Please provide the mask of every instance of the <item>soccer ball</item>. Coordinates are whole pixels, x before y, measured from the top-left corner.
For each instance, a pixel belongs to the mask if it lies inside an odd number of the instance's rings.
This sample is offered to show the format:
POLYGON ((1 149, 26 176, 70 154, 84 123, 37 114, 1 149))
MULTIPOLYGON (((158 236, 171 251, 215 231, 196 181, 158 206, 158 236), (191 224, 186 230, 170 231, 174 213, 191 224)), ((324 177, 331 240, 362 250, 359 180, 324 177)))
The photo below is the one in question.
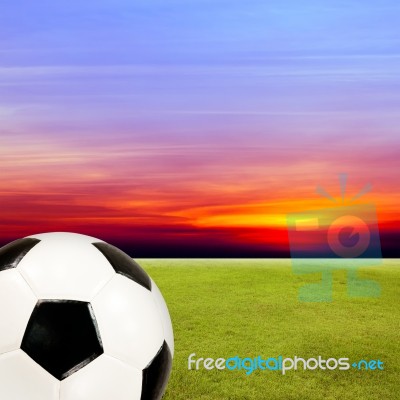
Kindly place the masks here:
POLYGON ((167 307, 157 286, 140 266, 127 255, 112 245, 92 237, 69 233, 49 233, 31 236, 14 241, 0 249, 0 400, 157 400, 163 397, 171 370, 174 345, 172 326, 167 307))

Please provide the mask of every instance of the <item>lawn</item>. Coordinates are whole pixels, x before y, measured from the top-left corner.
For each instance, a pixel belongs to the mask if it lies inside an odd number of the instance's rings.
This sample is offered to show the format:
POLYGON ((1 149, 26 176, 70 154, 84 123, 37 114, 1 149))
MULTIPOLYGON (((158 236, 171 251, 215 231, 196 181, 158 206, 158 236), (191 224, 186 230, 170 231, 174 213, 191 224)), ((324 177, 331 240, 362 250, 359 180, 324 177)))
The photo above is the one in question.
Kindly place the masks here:
POLYGON ((316 303, 305 303, 298 300, 298 289, 305 283, 318 282, 318 274, 306 275, 294 275, 289 260, 244 260, 232 259, 176 260, 168 259, 164 260, 142 259, 140 263, 157 283, 163 293, 169 307, 174 327, 176 349, 173 370, 164 400, 265 399, 336 399, 400 399, 400 292, 400 260, 385 260, 382 266, 360 269, 360 277, 378 281, 383 292, 379 298, 356 298, 348 296, 346 290, 346 271, 335 272, 333 285, 334 295, 332 302, 316 303), (345 371, 314 371, 308 370, 289 371, 284 375, 279 371, 258 371, 246 376, 245 371, 211 370, 189 371, 187 367, 188 356, 195 352, 197 357, 228 358, 233 356, 250 357, 262 356, 266 358, 282 355, 286 357, 349 357, 350 361, 362 359, 379 359, 384 362, 384 371, 363 371, 352 369, 345 371))

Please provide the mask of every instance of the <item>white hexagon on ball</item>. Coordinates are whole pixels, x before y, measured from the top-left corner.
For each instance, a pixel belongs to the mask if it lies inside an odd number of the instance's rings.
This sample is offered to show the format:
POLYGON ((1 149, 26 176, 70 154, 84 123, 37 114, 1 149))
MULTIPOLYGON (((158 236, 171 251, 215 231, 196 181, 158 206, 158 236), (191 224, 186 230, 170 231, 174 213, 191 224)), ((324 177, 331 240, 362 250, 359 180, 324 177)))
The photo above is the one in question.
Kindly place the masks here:
POLYGON ((49 400, 105 400, 111 398, 118 400, 160 400, 165 392, 171 370, 174 347, 172 326, 167 307, 159 289, 143 269, 125 253, 111 245, 92 237, 69 233, 46 233, 32 236, 17 240, 0 249, 0 318, 2 325, 0 333, 0 399, 49 400))

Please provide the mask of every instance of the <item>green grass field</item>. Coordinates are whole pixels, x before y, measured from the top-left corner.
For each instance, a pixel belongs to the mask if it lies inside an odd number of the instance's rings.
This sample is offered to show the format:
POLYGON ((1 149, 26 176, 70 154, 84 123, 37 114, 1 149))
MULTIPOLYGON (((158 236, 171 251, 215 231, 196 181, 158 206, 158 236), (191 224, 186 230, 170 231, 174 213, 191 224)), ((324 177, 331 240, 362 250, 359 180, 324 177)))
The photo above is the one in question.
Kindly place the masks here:
POLYGON ((400 291, 400 260, 387 260, 379 267, 360 269, 360 277, 375 280, 381 284, 382 297, 361 299, 348 297, 346 290, 346 274, 343 270, 334 273, 334 300, 329 303, 306 303, 298 301, 297 292, 302 283, 318 282, 318 274, 307 276, 292 274, 290 260, 217 260, 213 259, 197 260, 156 260, 144 259, 139 261, 157 283, 167 301, 174 325, 176 349, 173 370, 164 400, 249 399, 325 399, 400 399, 400 291), (384 371, 361 371, 353 369, 346 371, 289 371, 283 376, 280 371, 258 371, 246 376, 245 371, 211 370, 189 371, 187 367, 188 356, 194 352, 199 357, 227 358, 238 355, 242 357, 270 356, 299 357, 309 358, 320 355, 324 357, 349 357, 350 361, 361 359, 381 359, 384 363, 384 371))

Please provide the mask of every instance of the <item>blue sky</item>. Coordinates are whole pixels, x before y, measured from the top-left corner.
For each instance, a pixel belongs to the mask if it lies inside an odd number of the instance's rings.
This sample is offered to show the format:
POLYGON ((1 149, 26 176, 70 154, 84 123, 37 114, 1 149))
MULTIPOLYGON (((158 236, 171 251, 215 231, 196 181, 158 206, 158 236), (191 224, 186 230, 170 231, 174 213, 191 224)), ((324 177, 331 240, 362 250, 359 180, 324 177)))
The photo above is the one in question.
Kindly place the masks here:
POLYGON ((396 53, 398 49, 398 23, 399 4, 395 0, 385 1, 267 1, 167 1, 86 1, 53 2, 49 1, 28 2, 27 1, 2 2, 1 26, 2 52, 6 54, 6 64, 58 65, 66 63, 87 64, 122 64, 154 62, 173 63, 179 62, 194 63, 259 61, 265 56, 278 54, 289 55, 312 55, 377 54, 396 53), (115 56, 105 58, 106 54, 115 56))
POLYGON ((87 119, 103 108, 119 120, 131 110, 132 114, 160 112, 159 119, 165 112, 202 113, 206 112, 263 113, 335 112, 353 108, 356 102, 363 112, 383 108, 386 113, 398 105, 395 86, 398 82, 399 61, 398 20, 400 8, 396 1, 346 1, 195 1, 134 1, 4 2, 0 19, 1 60, 0 87, 2 97, 1 108, 24 104, 35 106, 35 112, 41 113, 38 107, 49 107, 59 114, 61 103, 70 110, 71 115, 80 120, 79 106, 85 107, 87 119), (336 98, 336 104, 326 104, 325 97, 327 90, 336 98), (320 104, 307 98, 308 90, 316 100, 321 99, 320 104), (372 100, 370 92, 376 92, 377 101, 372 100), (350 99, 343 89, 351 88, 350 99), (385 101, 378 100, 384 91, 385 101))

